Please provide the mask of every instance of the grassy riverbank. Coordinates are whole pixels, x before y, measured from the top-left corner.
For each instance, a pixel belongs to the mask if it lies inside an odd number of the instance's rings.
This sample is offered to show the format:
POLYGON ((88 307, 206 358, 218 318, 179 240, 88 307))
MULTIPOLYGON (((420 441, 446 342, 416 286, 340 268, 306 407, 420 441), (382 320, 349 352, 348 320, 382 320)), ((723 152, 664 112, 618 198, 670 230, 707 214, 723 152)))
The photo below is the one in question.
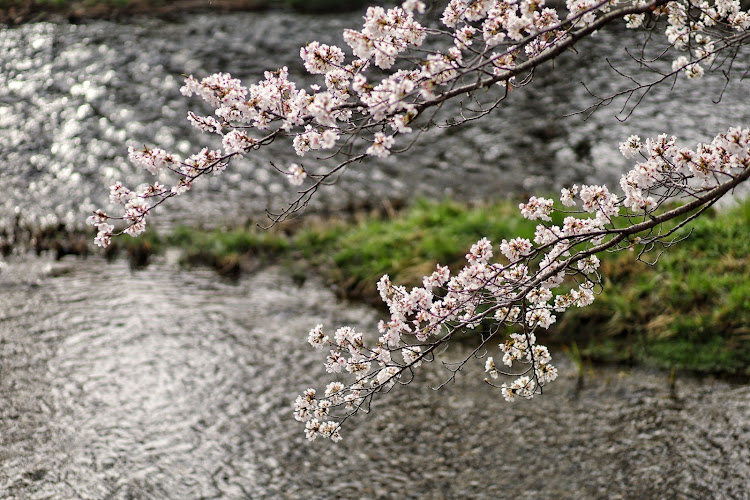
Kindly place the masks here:
MULTIPOLYGON (((699 372, 750 375, 750 201, 734 209, 702 216, 692 225, 692 236, 665 252, 654 266, 636 261, 634 253, 624 252, 602 256, 605 289, 591 307, 567 311, 550 331, 551 343, 575 347, 586 360, 637 364, 699 372)), ((203 231, 183 228, 164 238, 152 235, 145 240, 153 251, 168 246, 181 248, 185 264, 207 264, 230 276, 246 268, 272 261, 284 263, 301 280, 313 269, 325 277, 341 296, 380 304, 374 285, 382 274, 389 273, 394 282, 413 286, 439 262, 456 268, 464 264, 464 256, 470 245, 483 235, 498 243, 504 238, 533 235, 535 223, 521 218, 514 204, 508 203, 471 207, 447 201, 440 203, 420 202, 391 218, 365 216, 356 221, 309 221, 308 226, 288 236, 280 230, 264 231, 245 229, 203 231)), ((138 255, 139 239, 127 244, 131 256, 138 255)))

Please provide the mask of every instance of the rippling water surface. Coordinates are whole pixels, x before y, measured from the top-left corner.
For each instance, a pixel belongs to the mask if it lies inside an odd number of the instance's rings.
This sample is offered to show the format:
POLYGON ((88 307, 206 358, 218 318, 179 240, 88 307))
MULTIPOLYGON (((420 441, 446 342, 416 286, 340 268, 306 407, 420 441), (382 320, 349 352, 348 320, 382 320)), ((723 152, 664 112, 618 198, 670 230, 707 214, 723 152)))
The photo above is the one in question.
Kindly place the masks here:
MULTIPOLYGON (((320 355, 306 344, 306 331, 319 321, 329 327, 348 323, 371 331, 377 314, 369 309, 340 302, 314 279, 299 287, 280 270, 270 269, 232 283, 222 282, 210 271, 182 271, 163 263, 133 272, 123 263, 108 264, 97 260, 55 262, 25 260, 6 266, 0 276, 0 498, 495 498, 499 497, 552 498, 746 498, 750 470, 750 388, 708 380, 678 379, 676 399, 669 394, 666 374, 607 370, 589 374, 581 392, 576 393, 575 369, 563 359, 561 377, 543 397, 509 406, 496 391, 482 383, 482 362, 468 365, 456 382, 438 393, 429 390, 449 375, 438 363, 428 366, 412 386, 398 388, 376 405, 372 414, 347 426, 343 442, 305 442, 301 426, 290 415, 294 396, 309 386, 321 386, 326 379, 320 355)), ((461 348, 446 355, 453 360, 465 353, 461 348)))
MULTIPOLYGON (((336 44, 343 28, 361 26, 361 13, 311 17, 276 10, 265 13, 236 13, 229 15, 194 15, 172 22, 144 19, 129 23, 94 21, 79 25, 38 23, 0 30, 0 153, 4 195, 0 202, 0 221, 10 222, 18 206, 23 217, 45 221, 60 218, 75 226, 82 222, 84 213, 105 202, 109 184, 119 179, 135 185, 147 178, 126 162, 127 146, 158 145, 184 155, 215 144, 215 137, 197 132, 185 120, 188 109, 209 112, 197 99, 185 99, 178 91, 185 73, 200 77, 223 70, 250 83, 260 80, 263 72, 287 65, 293 78, 305 86, 315 81, 304 75, 298 48, 313 39, 336 44)), ((630 84, 607 65, 645 82, 654 77, 645 75, 624 49, 638 47, 644 33, 615 28, 580 44, 578 54, 567 54, 538 73, 535 84, 511 93, 506 103, 489 117, 457 129, 436 129, 424 134, 411 150, 388 161, 371 161, 351 167, 337 187, 325 190, 316 200, 316 206, 338 207, 420 195, 472 199, 495 198, 520 190, 547 189, 574 181, 615 180, 627 165, 617 152, 617 144, 634 132, 644 137, 666 132, 677 134, 688 144, 708 140, 731 125, 748 123, 750 108, 747 103, 750 80, 732 82, 722 96, 723 76, 711 75, 697 83, 681 80, 653 91, 624 124, 615 119, 622 101, 601 110, 585 122, 582 116, 562 118, 595 102, 580 82, 596 93, 605 96, 630 84), (711 102, 723 96, 719 106, 711 102)), ((292 196, 285 180, 268 168, 270 159, 281 165, 300 160, 290 147, 279 145, 257 152, 202 191, 173 204, 161 220, 182 217, 229 222, 259 217, 265 207, 279 208, 292 196), (194 205, 201 205, 200 217, 195 216, 194 205)), ((739 54, 733 71, 738 75, 749 68, 747 53, 739 54)), ((305 157, 307 167, 313 168, 316 162, 305 157)), ((448 108, 443 119, 457 110, 448 108)))

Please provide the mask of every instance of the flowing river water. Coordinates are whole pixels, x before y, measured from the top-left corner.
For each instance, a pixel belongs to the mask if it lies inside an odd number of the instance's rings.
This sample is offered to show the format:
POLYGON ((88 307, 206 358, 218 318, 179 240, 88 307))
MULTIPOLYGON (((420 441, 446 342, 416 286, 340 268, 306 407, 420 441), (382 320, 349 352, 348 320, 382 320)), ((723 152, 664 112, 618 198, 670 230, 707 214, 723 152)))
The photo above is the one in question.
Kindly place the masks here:
MULTIPOLYGON (((17 211, 22 218, 42 224, 63 220, 70 226, 81 225, 81 214, 105 205, 109 185, 119 179, 132 186, 148 179, 127 162, 127 146, 157 145, 186 156, 206 146, 216 147, 215 137, 195 131, 186 120, 188 110, 210 113, 197 98, 188 99, 179 94, 183 73, 200 77, 224 70, 248 83, 258 82, 264 71, 288 65, 291 78, 307 85, 316 81, 305 77, 298 50, 308 41, 337 42, 343 28, 361 26, 361 13, 326 16, 305 16, 279 11, 263 13, 185 16, 173 22, 145 19, 135 23, 91 22, 79 25, 38 23, 0 31, 0 162, 3 166, 3 196, 0 200, 0 225, 12 222, 17 211)), ((432 128, 410 150, 384 161, 370 161, 352 166, 336 185, 317 194, 312 208, 352 207, 420 196, 476 200, 506 197, 518 192, 552 190, 573 182, 616 181, 629 165, 619 154, 617 145, 633 133, 647 138, 665 132, 677 135, 685 145, 708 141, 728 127, 750 122, 750 107, 747 102, 750 80, 734 79, 722 94, 725 81, 718 72, 697 83, 683 79, 653 90, 625 123, 615 118, 623 102, 618 101, 585 120, 582 114, 563 119, 566 114, 584 109, 595 102, 581 82, 599 96, 624 89, 630 82, 612 71, 605 59, 621 72, 647 82, 654 77, 643 73, 625 49, 639 46, 645 34, 616 28, 580 44, 578 54, 568 54, 540 72, 531 86, 512 92, 507 101, 492 115, 461 128, 432 128), (623 47, 619 50, 605 51, 601 47, 623 47)), ((258 217, 265 208, 278 209, 291 199, 293 191, 283 177, 268 167, 271 160, 281 167, 301 160, 286 143, 259 150, 202 189, 197 189, 159 214, 161 220, 199 219, 203 222, 230 223, 258 217)), ((750 68, 748 54, 740 53, 732 70, 739 76, 750 68)), ((445 111, 443 119, 455 116, 455 106, 445 111)), ((316 163, 307 156, 304 165, 314 170, 316 163)))
MULTIPOLYGON (((211 271, 180 271, 165 261, 134 272, 123 262, 110 264, 93 258, 83 262, 23 261, 8 266, 0 276, 0 399, 0 498, 553 498, 747 498, 750 465, 750 387, 709 380, 678 379, 674 398, 665 375, 638 370, 599 370, 588 375, 581 392, 576 392, 576 368, 562 359, 561 376, 543 397, 508 405, 497 391, 483 384, 482 362, 470 363, 455 382, 439 392, 430 390, 449 375, 438 363, 430 364, 410 387, 400 387, 374 405, 372 414, 347 426, 343 442, 305 442, 302 425, 291 419, 291 407, 295 394, 326 379, 319 353, 306 345, 304 332, 314 323, 372 328, 377 313, 364 307, 339 302, 315 279, 297 286, 279 269, 269 269, 232 283, 223 283, 211 271)), ((453 361, 466 352, 460 348, 446 354, 453 361)))
MULTIPOLYGON (((308 386, 321 387, 326 379, 320 355, 306 344, 306 331, 318 322, 332 328, 346 323, 371 332, 380 313, 362 306, 342 302, 313 277, 300 286, 282 269, 269 268, 227 283, 208 270, 183 270, 165 256, 144 270, 132 270, 122 261, 33 258, 16 254, 0 264, 0 498, 748 498, 750 489, 750 386, 680 376, 673 392, 665 374, 636 369, 598 369, 588 373, 579 391, 576 367, 557 352, 562 376, 542 398, 510 405, 483 382, 482 362, 469 363, 455 382, 439 392, 430 390, 449 375, 437 362, 425 369, 412 386, 398 388, 375 405, 372 414, 347 426, 342 443, 305 442, 302 427, 290 416, 293 398, 308 386)), ((309 17, 274 11, 261 14, 197 15, 170 22, 147 19, 129 23, 31 24, 0 31, 0 155, 3 197, 0 201, 0 221, 10 226, 18 216, 39 224, 62 221, 75 228, 91 208, 104 202, 109 181, 143 179, 123 158, 127 145, 156 144, 184 153, 211 140, 188 127, 184 115, 197 104, 179 96, 180 74, 226 71, 249 81, 283 63, 301 78, 298 48, 311 38, 330 43, 344 27, 357 26, 359 14, 309 17)), ((615 146, 632 132, 645 136, 671 130, 690 142, 705 141, 732 124, 749 122, 748 81, 730 84, 718 106, 710 102, 721 94, 722 78, 710 77, 697 88, 681 81, 671 90, 656 91, 624 124, 612 118, 615 109, 605 108, 587 120, 560 117, 590 103, 579 79, 600 93, 619 88, 596 46, 629 45, 620 32, 602 33, 575 56, 539 76, 540 91, 519 91, 496 116, 461 129, 436 129, 400 158, 356 167, 318 198, 318 206, 345 207, 419 195, 482 199, 573 181, 614 178, 626 167, 615 146)), ((279 148, 261 152, 163 213, 160 221, 232 222, 257 217, 264 207, 281 205, 290 192, 284 182, 264 168, 269 159, 291 163, 295 155, 279 148)), ((638 67, 621 51, 610 62, 635 73, 638 67)), ((459 345, 445 355, 454 361, 467 353, 459 345)))

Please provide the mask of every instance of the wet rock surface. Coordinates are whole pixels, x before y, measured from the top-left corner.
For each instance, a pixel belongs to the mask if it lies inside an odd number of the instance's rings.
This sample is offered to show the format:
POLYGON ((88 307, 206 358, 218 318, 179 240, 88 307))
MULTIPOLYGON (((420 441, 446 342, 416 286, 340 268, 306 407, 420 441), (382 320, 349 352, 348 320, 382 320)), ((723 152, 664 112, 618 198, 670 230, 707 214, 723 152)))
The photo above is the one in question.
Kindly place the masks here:
MULTIPOLYGON (((231 283, 222 281, 209 271, 181 271, 162 262, 134 272, 123 261, 111 265, 92 258, 86 262, 31 260, 7 263, 0 276, 0 498, 398 498, 747 498, 750 473, 750 387, 707 379, 677 378, 676 397, 669 391, 668 374, 638 370, 605 369, 587 373, 582 390, 578 391, 575 367, 556 352, 562 375, 541 397, 512 404, 505 403, 498 391, 483 383, 482 362, 469 363, 454 382, 438 392, 430 390, 449 375, 438 363, 429 364, 410 387, 399 387, 374 404, 371 415, 348 422, 342 443, 305 442, 302 426, 291 417, 293 397, 309 386, 321 388, 326 382, 321 356, 306 343, 306 331, 319 321, 329 327, 351 324, 372 332, 378 314, 371 309, 339 302, 315 279, 299 288, 280 269, 270 269, 231 283)), ((458 347, 443 359, 456 360, 467 352, 458 347)))

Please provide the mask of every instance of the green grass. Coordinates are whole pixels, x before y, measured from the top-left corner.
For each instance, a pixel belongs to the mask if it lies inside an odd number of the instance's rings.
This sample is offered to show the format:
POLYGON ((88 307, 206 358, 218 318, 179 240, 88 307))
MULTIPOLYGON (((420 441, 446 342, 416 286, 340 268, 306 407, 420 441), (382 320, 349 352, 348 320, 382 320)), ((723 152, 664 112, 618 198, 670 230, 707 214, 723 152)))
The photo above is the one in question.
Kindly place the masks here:
POLYGON ((255 230, 239 229, 224 230, 216 229, 209 231, 196 231, 186 228, 179 228, 164 239, 167 246, 183 248, 185 252, 183 258, 184 263, 192 265, 205 265, 213 267, 225 275, 236 275, 241 269, 243 261, 253 258, 266 260, 273 259, 287 252, 290 244, 287 239, 274 232, 262 232, 255 230))
MULTIPOLYGON (((625 251, 601 256, 604 291, 591 307, 571 309, 560 317, 547 336, 553 344, 577 346, 585 360, 649 365, 660 368, 750 376, 750 201, 721 214, 707 213, 693 222, 691 237, 667 250, 653 266, 636 261, 637 254, 625 251)), ((380 305, 375 284, 387 272, 395 283, 413 286, 420 284, 422 275, 431 273, 437 263, 450 265, 454 270, 463 265, 468 247, 485 235, 496 244, 516 236, 532 237, 537 222, 522 219, 515 204, 507 202, 471 207, 450 201, 436 202, 419 201, 393 218, 366 217, 358 222, 333 221, 313 222, 291 236, 258 230, 206 231, 181 228, 161 241, 149 243, 156 249, 165 245, 183 248, 185 264, 208 264, 228 274, 238 271, 244 259, 253 256, 284 263, 299 279, 313 271, 322 275, 344 296, 380 305)), ((689 228, 683 228, 677 235, 686 236, 689 228)))
POLYGON ((303 257, 313 263, 346 290, 347 294, 370 300, 376 298, 375 283, 384 274, 389 274, 394 282, 416 285, 421 282, 421 277, 432 272, 437 264, 455 264, 462 262, 470 245, 484 235, 497 238, 501 235, 533 234, 535 224, 513 215, 518 210, 507 203, 472 208, 450 201, 435 203, 421 201, 393 220, 369 218, 354 225, 338 224, 331 227, 313 228, 300 232, 293 241, 303 257))
MULTIPOLYGON (((695 221, 689 238, 667 250, 653 267, 636 261, 633 254, 626 252, 607 256, 603 259, 604 291, 590 308, 569 310, 555 332, 562 343, 576 338, 584 354, 600 360, 646 364, 659 367, 708 372, 720 372, 750 375, 750 201, 734 209, 720 214, 706 214, 695 221)), ((687 235, 691 230, 685 227, 678 235, 687 235)))

